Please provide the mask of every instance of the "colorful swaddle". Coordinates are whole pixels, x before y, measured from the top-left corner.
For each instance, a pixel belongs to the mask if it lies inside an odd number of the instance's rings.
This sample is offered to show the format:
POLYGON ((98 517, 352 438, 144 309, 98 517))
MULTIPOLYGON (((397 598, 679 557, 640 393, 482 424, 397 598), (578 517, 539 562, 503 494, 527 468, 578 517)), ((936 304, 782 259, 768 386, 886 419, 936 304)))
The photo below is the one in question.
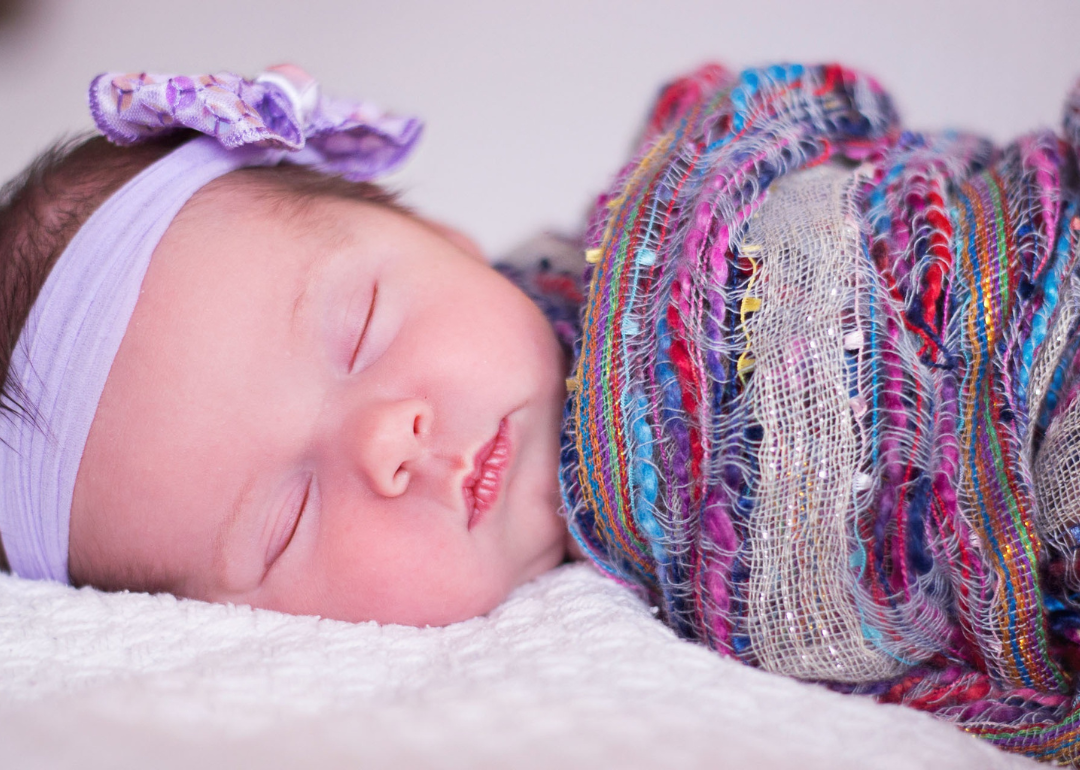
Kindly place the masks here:
POLYGON ((779 66, 733 74, 711 65, 666 88, 656 105, 634 158, 598 203, 588 230, 589 286, 563 441, 563 491, 572 532, 588 555, 611 576, 641 588, 678 633, 752 665, 930 711, 1007 749, 1061 762, 1080 759, 1080 705, 1073 674, 1080 664, 1080 303, 1077 148, 1080 143, 1080 92, 1068 103, 1064 141, 1047 130, 1030 134, 1002 149, 966 133, 917 134, 901 131, 889 99, 872 79, 838 66, 779 66))

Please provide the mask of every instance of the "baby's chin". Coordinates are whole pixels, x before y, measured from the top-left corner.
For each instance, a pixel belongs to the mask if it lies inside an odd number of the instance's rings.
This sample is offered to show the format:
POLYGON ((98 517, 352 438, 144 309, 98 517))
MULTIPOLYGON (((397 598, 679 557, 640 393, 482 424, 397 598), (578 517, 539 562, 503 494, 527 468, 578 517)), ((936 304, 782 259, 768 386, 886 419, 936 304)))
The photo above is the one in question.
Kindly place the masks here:
POLYGON ((377 620, 381 624, 390 623, 394 624, 419 627, 442 627, 484 616, 496 609, 509 597, 513 589, 508 589, 487 596, 478 601, 465 603, 456 607, 433 607, 420 612, 390 613, 383 619, 377 620))
POLYGON ((564 562, 568 555, 567 544, 560 539, 559 543, 540 556, 528 569, 521 572, 516 579, 488 592, 471 597, 455 608, 432 608, 422 616, 415 617, 410 621, 391 621, 406 625, 441 627, 487 615, 504 603, 516 589, 547 573, 564 562))

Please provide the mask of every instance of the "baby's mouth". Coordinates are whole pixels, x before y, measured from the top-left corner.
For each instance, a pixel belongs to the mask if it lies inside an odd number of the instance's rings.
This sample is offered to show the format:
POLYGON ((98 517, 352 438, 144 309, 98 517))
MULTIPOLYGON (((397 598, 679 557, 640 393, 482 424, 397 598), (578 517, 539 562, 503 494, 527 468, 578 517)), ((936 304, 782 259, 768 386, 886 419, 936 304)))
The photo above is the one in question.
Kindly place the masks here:
POLYGON ((473 465, 473 470, 465 479, 462 486, 468 517, 468 528, 471 530, 494 504, 499 495, 503 474, 508 464, 511 452, 511 447, 508 432, 507 419, 503 418, 500 422, 495 436, 478 450, 473 465))

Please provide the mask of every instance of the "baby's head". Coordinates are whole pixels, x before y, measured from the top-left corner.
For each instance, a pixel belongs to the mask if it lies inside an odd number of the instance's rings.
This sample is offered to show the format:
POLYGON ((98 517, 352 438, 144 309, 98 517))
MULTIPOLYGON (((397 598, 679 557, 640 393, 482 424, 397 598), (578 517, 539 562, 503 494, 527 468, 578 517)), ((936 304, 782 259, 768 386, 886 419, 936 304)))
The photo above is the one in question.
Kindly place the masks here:
MULTIPOLYGON (((408 212, 371 184, 350 182, 295 165, 235 169, 203 185, 179 210, 155 246, 96 406, 71 490, 68 571, 71 582, 113 589, 165 590, 184 596, 357 621, 442 624, 485 613, 512 589, 560 562, 565 552, 565 530, 558 514, 558 444, 565 372, 561 349, 546 318, 523 293, 485 263, 461 236, 408 212)), ((2 301, 9 303, 9 353, 57 254, 95 208, 146 166, 170 162, 176 151, 160 142, 123 149, 105 145, 99 137, 48 159, 4 214, 2 301)), ((39 405, 26 402, 26 384, 8 376, 4 391, 18 421, 36 418, 39 405)))

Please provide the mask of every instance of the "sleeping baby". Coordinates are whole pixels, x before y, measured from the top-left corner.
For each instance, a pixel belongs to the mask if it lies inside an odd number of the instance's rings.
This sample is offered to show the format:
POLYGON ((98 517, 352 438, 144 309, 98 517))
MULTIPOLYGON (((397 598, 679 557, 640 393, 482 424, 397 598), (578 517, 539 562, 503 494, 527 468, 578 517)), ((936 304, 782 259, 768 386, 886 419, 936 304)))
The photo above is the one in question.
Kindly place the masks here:
POLYGON ((2 546, 14 574, 110 589, 144 590, 348 620, 440 625, 487 613, 512 590, 580 550, 602 570, 637 590, 679 634, 751 665, 930 711, 1007 749, 1066 762, 1080 758, 1080 707, 1072 684, 1080 659, 1080 449, 1080 217, 1076 151, 1080 144, 1080 96, 1066 107, 1065 138, 1037 131, 1002 149, 962 133, 916 134, 901 130, 887 94, 869 77, 832 65, 767 67, 737 74, 709 65, 667 86, 654 106, 633 156, 590 214, 581 274, 490 268, 465 236, 408 210, 371 181, 398 165, 416 141, 419 125, 364 104, 328 99, 300 69, 279 67, 252 81, 238 77, 100 76, 90 88, 91 109, 103 135, 53 149, 5 189, 0 205, 0 297, 7 323, 0 449, 2 546))

